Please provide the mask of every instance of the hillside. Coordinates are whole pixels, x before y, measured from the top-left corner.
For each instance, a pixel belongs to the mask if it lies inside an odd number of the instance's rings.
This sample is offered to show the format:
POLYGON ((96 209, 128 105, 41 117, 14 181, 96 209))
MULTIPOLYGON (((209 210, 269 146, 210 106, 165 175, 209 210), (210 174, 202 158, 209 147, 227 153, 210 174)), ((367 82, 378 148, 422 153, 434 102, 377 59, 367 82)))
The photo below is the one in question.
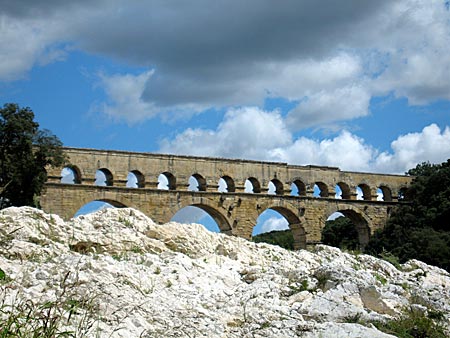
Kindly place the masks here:
POLYGON ((172 223, 157 225, 139 211, 131 209, 107 209, 65 222, 57 216, 47 214, 35 209, 25 207, 0 210, 0 315, 3 331, 7 328, 32 332, 54 327, 55 332, 72 332, 58 336, 95 337, 374 337, 393 337, 376 329, 384 323, 398 322, 404 316, 432 319, 450 329, 450 275, 444 270, 413 260, 403 264, 399 270, 387 262, 367 255, 355 256, 327 246, 317 246, 315 251, 288 251, 273 245, 249 242, 243 239, 209 232, 200 225, 172 223))

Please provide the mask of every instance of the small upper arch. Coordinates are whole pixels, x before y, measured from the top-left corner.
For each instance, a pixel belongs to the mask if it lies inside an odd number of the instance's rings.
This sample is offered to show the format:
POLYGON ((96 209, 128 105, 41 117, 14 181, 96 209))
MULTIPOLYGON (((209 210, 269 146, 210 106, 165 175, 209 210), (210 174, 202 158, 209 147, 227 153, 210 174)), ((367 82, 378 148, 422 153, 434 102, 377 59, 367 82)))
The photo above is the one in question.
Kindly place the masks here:
POLYGON ((143 188, 145 183, 145 179, 143 174, 139 171, 137 170, 133 170, 128 173, 126 186, 128 187, 137 188, 143 188))
MULTIPOLYGON (((351 199, 351 190, 348 184, 344 182, 339 182, 335 185, 337 186, 336 190, 336 191, 338 190, 337 188, 339 188, 340 192, 340 198, 343 199, 351 199)), ((336 198, 339 198, 337 193, 336 194, 336 198)))
POLYGON ((172 173, 168 172, 162 172, 158 177, 158 184, 157 188, 163 190, 176 190, 176 178, 172 173))
POLYGON ((406 187, 400 187, 398 191, 397 198, 397 199, 401 201, 406 200, 408 199, 407 194, 408 188, 406 187))
POLYGON ((327 184, 323 182, 315 182, 315 191, 317 186, 318 191, 317 192, 317 197, 320 197, 325 198, 329 196, 329 190, 327 184))
POLYGON ((261 193, 261 186, 258 180, 254 177, 249 177, 245 182, 245 192, 250 193, 261 193))
POLYGON ((291 184, 291 195, 298 196, 306 196, 306 184, 300 179, 295 179, 291 184))
POLYGON ((101 168, 97 170, 95 176, 95 180, 94 184, 98 186, 113 186, 113 176, 110 170, 106 168, 101 168))
POLYGON ((220 192, 227 192, 232 193, 230 192, 235 192, 235 185, 234 180, 229 176, 225 175, 221 177, 219 181, 219 188, 218 188, 220 192))
POLYGON ((283 195, 284 190, 283 187, 283 183, 277 179, 272 179, 269 183, 268 190, 268 194, 283 195))
POLYGON ((380 194, 381 192, 380 200, 387 202, 391 202, 392 200, 392 190, 386 185, 380 185, 379 188, 378 187, 380 194))
POLYGON ((73 165, 69 165, 65 167, 64 167, 61 172, 61 183, 72 184, 81 184, 81 172, 79 168, 77 166, 73 165))
POLYGON ((357 186, 357 199, 361 200, 365 200, 368 201, 372 200, 371 189, 368 184, 362 183, 357 186))
POLYGON ((201 175, 197 173, 194 173, 189 179, 189 185, 188 190, 191 191, 206 191, 206 185, 207 187, 206 180, 202 175, 201 175))

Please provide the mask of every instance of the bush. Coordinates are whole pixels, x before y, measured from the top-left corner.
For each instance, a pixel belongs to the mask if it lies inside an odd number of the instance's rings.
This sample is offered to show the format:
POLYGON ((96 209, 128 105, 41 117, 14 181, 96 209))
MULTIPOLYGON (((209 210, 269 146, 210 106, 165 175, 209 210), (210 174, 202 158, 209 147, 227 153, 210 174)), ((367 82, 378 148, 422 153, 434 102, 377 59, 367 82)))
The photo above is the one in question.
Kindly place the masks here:
POLYGON ((343 217, 340 217, 334 220, 326 221, 326 224, 322 232, 322 237, 321 239, 322 243, 328 245, 340 248, 342 249, 355 250, 359 249, 358 233, 353 223, 347 218, 343 217))
POLYGON ((400 338, 446 338, 447 336, 442 326, 436 323, 428 316, 420 312, 408 310, 402 318, 385 322, 375 322, 374 324, 379 330, 389 334, 394 335, 400 338))
POLYGON ((293 250, 294 248, 294 239, 292 233, 290 229, 286 230, 279 231, 275 230, 270 232, 259 234, 252 237, 252 241, 256 242, 256 243, 260 242, 264 242, 270 244, 277 245, 281 247, 286 249, 293 250))

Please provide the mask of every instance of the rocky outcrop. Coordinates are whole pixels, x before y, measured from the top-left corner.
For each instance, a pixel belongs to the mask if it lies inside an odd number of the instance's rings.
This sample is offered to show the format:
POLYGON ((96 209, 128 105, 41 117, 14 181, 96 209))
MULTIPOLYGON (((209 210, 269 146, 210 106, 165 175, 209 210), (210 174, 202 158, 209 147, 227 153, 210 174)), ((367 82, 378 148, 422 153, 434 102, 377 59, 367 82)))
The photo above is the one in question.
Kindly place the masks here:
POLYGON ((35 209, 24 207, 0 210, 0 301, 3 317, 19 313, 25 303, 44 313, 42 306, 50 307, 58 319, 59 329, 76 332, 78 336, 137 337, 393 337, 376 329, 371 323, 400 317, 407 308, 415 311, 439 313, 443 323, 450 323, 450 275, 444 270, 413 260, 398 269, 389 263, 367 255, 352 255, 331 247, 317 246, 314 252, 302 250, 293 252, 266 244, 255 244, 239 238, 209 232, 200 225, 172 223, 157 225, 139 211, 131 209, 106 209, 65 222, 60 218, 35 209))

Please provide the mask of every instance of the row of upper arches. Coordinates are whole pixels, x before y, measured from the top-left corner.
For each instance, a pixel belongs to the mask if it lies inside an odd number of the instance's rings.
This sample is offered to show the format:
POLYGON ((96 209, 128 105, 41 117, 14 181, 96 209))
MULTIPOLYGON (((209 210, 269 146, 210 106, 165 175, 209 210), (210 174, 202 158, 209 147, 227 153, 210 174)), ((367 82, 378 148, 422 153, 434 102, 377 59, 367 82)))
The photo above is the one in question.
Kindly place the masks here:
MULTIPOLYGON (((323 182, 318 181, 308 185, 299 179, 294 180, 288 189, 285 189, 285 185, 278 179, 272 179, 266 187, 262 186, 257 178, 253 177, 248 177, 244 184, 244 192, 249 193, 265 193, 275 195, 310 196, 316 197, 345 199, 391 201, 395 199, 401 199, 403 195, 403 189, 394 191, 386 185, 381 185, 377 187, 372 187, 363 183, 356 186, 351 186, 344 182, 339 182, 334 186, 330 186, 323 182)), ((215 187, 208 187, 206 179, 198 173, 191 176, 187 182, 181 184, 182 187, 186 187, 190 191, 209 191, 213 191, 215 187)), ((82 184, 81 171, 75 166, 62 168, 61 177, 61 182, 68 184, 82 184)), ((179 189, 180 185, 175 176, 169 172, 164 172, 159 175, 157 188, 165 190, 184 190, 179 189)), ((113 174, 106 168, 101 168, 96 171, 94 185, 101 186, 114 186, 114 181, 113 174)), ((144 188, 145 184, 145 177, 139 170, 133 170, 128 173, 126 187, 133 188, 144 188)), ((231 193, 236 192, 236 186, 234 180, 229 176, 225 175, 220 177, 217 183, 217 191, 225 193, 227 192, 231 193)))

